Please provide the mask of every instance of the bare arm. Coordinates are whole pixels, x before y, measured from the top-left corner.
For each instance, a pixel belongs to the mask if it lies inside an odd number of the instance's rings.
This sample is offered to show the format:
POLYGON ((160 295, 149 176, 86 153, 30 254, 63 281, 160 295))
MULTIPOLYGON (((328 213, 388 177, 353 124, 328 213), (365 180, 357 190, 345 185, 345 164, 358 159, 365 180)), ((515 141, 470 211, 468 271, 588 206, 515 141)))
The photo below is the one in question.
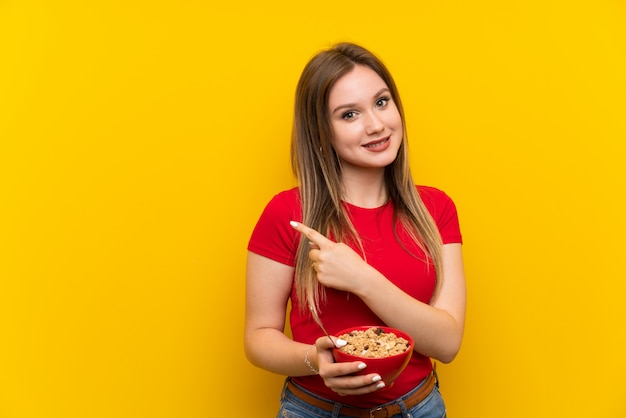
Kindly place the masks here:
POLYGON ((461 244, 445 244, 442 249, 443 263, 442 281, 437 293, 430 304, 423 303, 407 294, 385 278, 382 274, 368 264, 346 244, 332 242, 316 231, 297 223, 293 226, 315 244, 309 255, 314 262, 318 279, 324 285, 356 294, 388 325, 402 330, 410 334, 415 340, 415 350, 425 355, 444 362, 451 362, 459 351, 464 330, 466 293, 461 244))
POLYGON ((294 268, 277 262, 249 251, 247 261, 246 284, 246 307, 244 337, 245 353, 251 363, 274 373, 295 376, 314 374, 303 361, 306 350, 311 346, 295 342, 284 334, 285 320, 287 305, 292 285, 294 268))
POLYGON ((284 334, 286 309, 292 285, 294 269, 265 257, 249 252, 247 264, 246 287, 246 310, 244 336, 244 344, 246 356, 252 364, 274 373, 292 376, 311 375, 315 373, 304 361, 307 350, 310 363, 319 373, 328 387, 342 394, 364 394, 380 389, 384 384, 376 374, 348 376, 358 370, 361 362, 343 363, 335 363, 330 350, 332 346, 327 337, 320 337, 314 346, 293 341, 284 334))
POLYGON ((443 246, 443 270, 442 281, 438 292, 430 304, 423 303, 411 297, 387 280, 382 280, 380 273, 371 271, 364 274, 364 279, 361 286, 354 290, 376 314, 386 323, 390 326, 401 329, 410 334, 415 340, 415 349, 421 353, 446 363, 453 360, 460 348, 464 330, 466 299, 466 291, 461 244, 448 244, 443 246))

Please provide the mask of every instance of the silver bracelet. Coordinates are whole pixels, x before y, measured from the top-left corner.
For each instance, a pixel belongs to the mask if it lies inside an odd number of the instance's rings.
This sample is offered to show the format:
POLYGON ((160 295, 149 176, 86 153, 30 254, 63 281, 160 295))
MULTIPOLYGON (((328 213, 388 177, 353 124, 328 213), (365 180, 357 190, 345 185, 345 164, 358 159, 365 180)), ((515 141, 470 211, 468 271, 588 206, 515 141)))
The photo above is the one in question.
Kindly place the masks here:
POLYGON ((319 371, 313 367, 313 366, 308 357, 309 351, 313 346, 310 346, 305 352, 305 356, 304 361, 305 363, 314 374, 319 374, 319 371))

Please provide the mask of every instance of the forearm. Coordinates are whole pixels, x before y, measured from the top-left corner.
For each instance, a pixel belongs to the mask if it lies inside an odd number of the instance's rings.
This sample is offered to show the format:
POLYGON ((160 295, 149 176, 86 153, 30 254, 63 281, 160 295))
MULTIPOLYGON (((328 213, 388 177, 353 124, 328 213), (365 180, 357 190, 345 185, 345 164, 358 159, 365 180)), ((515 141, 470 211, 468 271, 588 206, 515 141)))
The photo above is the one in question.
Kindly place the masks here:
POLYGON ((379 294, 373 299, 364 299, 376 314, 389 326, 403 330, 413 337, 416 351, 445 363, 451 362, 459 351, 463 334, 463 324, 459 323, 447 312, 416 300, 401 292, 389 291, 383 301, 379 294))
POLYGON ((414 338, 416 351, 446 363, 452 361, 460 349, 464 329, 466 298, 465 279, 461 244, 447 244, 442 247, 443 267, 440 277, 440 281, 430 304, 421 302, 397 287, 372 267, 360 270, 360 276, 354 292, 388 325, 402 330, 408 333, 414 338))
POLYGON ((463 318, 457 318, 447 310, 421 302, 407 294, 390 282, 379 273, 375 272, 378 276, 363 280, 364 286, 359 290, 358 295, 372 310, 381 319, 389 326, 403 330, 413 337, 416 351, 445 363, 452 361, 460 349, 464 328, 463 318))
POLYGON ((315 374, 313 370, 305 363, 305 356, 313 368, 317 370, 317 357, 316 350, 314 345, 305 344, 293 341, 282 332, 276 329, 270 328, 264 328, 251 331, 246 333, 244 340, 245 352, 249 361, 256 366, 274 373, 289 376, 302 376, 315 374))

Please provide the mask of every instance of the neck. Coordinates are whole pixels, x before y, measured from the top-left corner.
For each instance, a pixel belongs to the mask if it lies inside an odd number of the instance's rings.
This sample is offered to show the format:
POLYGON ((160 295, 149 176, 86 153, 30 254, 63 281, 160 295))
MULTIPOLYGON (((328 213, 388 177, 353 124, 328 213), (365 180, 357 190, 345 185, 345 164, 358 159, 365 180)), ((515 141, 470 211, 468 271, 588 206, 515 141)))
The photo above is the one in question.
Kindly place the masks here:
POLYGON ((376 208, 384 205, 388 199, 388 195, 384 180, 384 171, 378 170, 377 172, 361 173, 357 176, 351 176, 344 172, 342 177, 343 189, 343 200, 355 206, 366 208, 376 208))

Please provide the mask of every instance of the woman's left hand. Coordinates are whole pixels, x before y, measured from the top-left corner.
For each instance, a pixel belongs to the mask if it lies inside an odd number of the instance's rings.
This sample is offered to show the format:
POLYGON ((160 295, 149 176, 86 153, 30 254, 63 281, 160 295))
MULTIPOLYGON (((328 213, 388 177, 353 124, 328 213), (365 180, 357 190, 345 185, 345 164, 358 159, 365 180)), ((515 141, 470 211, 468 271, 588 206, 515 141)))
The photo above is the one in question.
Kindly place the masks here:
MULTIPOLYGON (((317 362, 319 370, 319 375, 323 379, 326 386, 340 395, 360 395, 370 393, 378 390, 385 386, 385 383, 381 381, 381 377, 376 373, 372 373, 361 375, 354 375, 354 373, 363 369, 367 370, 367 364, 361 361, 347 362, 335 362, 332 352, 333 346, 331 342, 325 335, 317 339, 315 346, 317 354, 317 362)), ((335 337, 333 341, 339 341, 335 337)))
POLYGON ((355 251, 345 244, 332 241, 317 231, 301 223, 293 221, 291 223, 292 227, 305 236, 309 240, 311 248, 309 253, 309 257, 317 274, 318 281, 325 286, 336 289, 356 293, 356 288, 362 281, 356 279, 361 276, 360 272, 364 273, 376 271, 364 261, 355 251))

